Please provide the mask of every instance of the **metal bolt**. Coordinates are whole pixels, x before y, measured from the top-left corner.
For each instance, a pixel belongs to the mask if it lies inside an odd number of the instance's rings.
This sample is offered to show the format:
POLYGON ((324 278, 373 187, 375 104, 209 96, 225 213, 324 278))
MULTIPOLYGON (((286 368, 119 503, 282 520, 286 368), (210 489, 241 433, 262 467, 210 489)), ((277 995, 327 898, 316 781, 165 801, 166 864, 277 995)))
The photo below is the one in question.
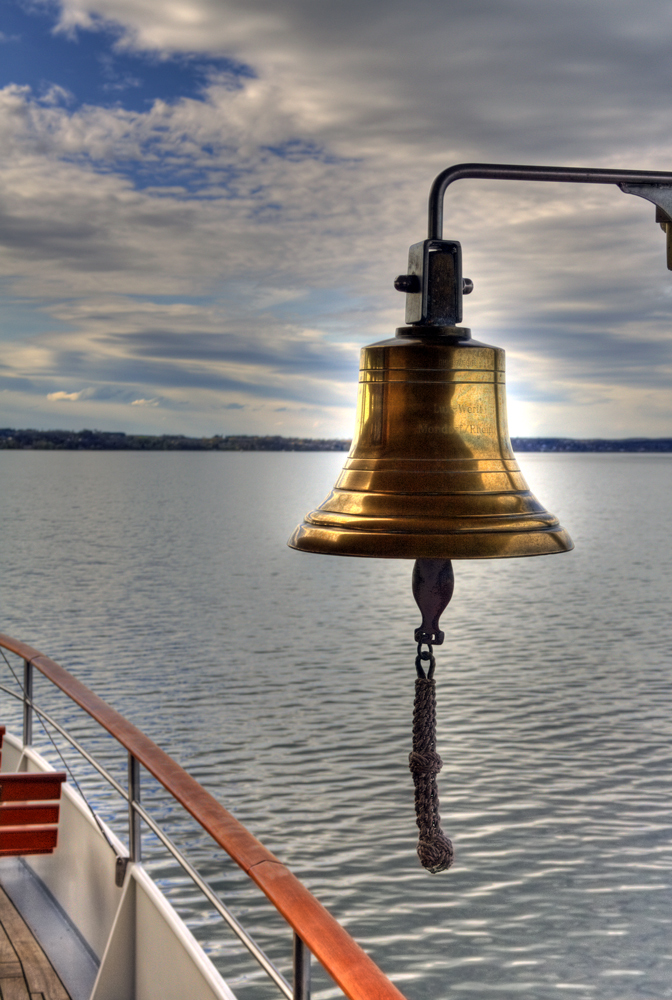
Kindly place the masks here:
POLYGON ((464 295, 468 295, 472 292, 474 288, 474 284, 472 280, 467 278, 463 278, 463 286, 462 290, 464 295))
POLYGON ((418 293, 421 289, 420 280, 417 275, 400 275, 395 279, 394 284, 395 289, 401 292, 412 293, 418 293))

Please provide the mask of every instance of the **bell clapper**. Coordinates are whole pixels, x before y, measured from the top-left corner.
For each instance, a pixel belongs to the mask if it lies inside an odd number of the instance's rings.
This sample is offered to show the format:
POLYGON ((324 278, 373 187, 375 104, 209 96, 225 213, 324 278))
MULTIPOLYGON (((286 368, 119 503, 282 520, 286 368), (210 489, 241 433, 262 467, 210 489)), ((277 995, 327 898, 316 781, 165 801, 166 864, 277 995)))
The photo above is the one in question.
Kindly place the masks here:
POLYGON ((417 643, 416 669, 417 673, 413 719, 413 749, 409 757, 409 768, 413 776, 415 791, 416 821, 419 829, 418 856, 424 868, 435 874, 452 866, 454 854, 452 842, 441 830, 436 776, 442 767, 442 761, 436 750, 436 696, 434 676, 435 662, 432 645, 442 645, 445 635, 439 628, 439 619, 453 595, 454 578, 451 560, 442 559, 418 559, 414 566, 412 582, 414 596, 422 615, 422 622, 414 636, 417 643), (426 673, 423 664, 427 664, 426 673))

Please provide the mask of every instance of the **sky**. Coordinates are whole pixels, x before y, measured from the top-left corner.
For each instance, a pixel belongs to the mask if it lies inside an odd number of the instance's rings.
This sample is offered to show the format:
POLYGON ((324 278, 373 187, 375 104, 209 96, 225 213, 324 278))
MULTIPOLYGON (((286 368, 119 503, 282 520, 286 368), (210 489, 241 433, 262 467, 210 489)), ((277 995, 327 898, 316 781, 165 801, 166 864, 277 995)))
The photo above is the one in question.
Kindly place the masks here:
MULTIPOLYGON (((0 426, 114 430, 155 434, 272 434, 348 438, 353 432, 359 350, 404 324, 404 302, 392 280, 406 269, 408 246, 426 237, 426 202, 432 177, 452 163, 473 161, 672 170, 672 6, 665 0, 267 0, 2 0, 0 21, 0 426)), ((672 436, 672 273, 665 268, 665 237, 654 221, 654 206, 611 187, 468 180, 451 185, 446 196, 445 238, 462 242, 465 273, 476 287, 465 301, 464 323, 477 339, 506 349, 510 431, 513 435, 591 437, 672 436)))

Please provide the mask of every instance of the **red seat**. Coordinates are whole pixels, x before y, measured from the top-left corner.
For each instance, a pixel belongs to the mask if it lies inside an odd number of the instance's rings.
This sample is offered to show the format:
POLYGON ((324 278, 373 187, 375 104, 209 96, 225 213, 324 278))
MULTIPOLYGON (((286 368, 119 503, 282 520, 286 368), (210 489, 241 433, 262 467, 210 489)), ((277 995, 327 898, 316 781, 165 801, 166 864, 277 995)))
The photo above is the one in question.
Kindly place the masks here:
MULTIPOLYGON (((53 853, 57 843, 59 811, 62 783, 67 779, 64 772, 10 773, 0 772, 0 856, 53 853)), ((0 749, 5 729, 0 726, 0 749)))

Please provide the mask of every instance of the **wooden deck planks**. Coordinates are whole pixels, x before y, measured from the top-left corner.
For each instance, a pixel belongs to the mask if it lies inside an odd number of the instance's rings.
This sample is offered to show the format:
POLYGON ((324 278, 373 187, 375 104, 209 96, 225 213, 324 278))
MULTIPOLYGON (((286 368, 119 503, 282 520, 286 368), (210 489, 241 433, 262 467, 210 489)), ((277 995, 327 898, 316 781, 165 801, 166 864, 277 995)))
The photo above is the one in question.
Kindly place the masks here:
POLYGON ((28 927, 1 887, 0 890, 0 1000, 72 1000, 28 927))

